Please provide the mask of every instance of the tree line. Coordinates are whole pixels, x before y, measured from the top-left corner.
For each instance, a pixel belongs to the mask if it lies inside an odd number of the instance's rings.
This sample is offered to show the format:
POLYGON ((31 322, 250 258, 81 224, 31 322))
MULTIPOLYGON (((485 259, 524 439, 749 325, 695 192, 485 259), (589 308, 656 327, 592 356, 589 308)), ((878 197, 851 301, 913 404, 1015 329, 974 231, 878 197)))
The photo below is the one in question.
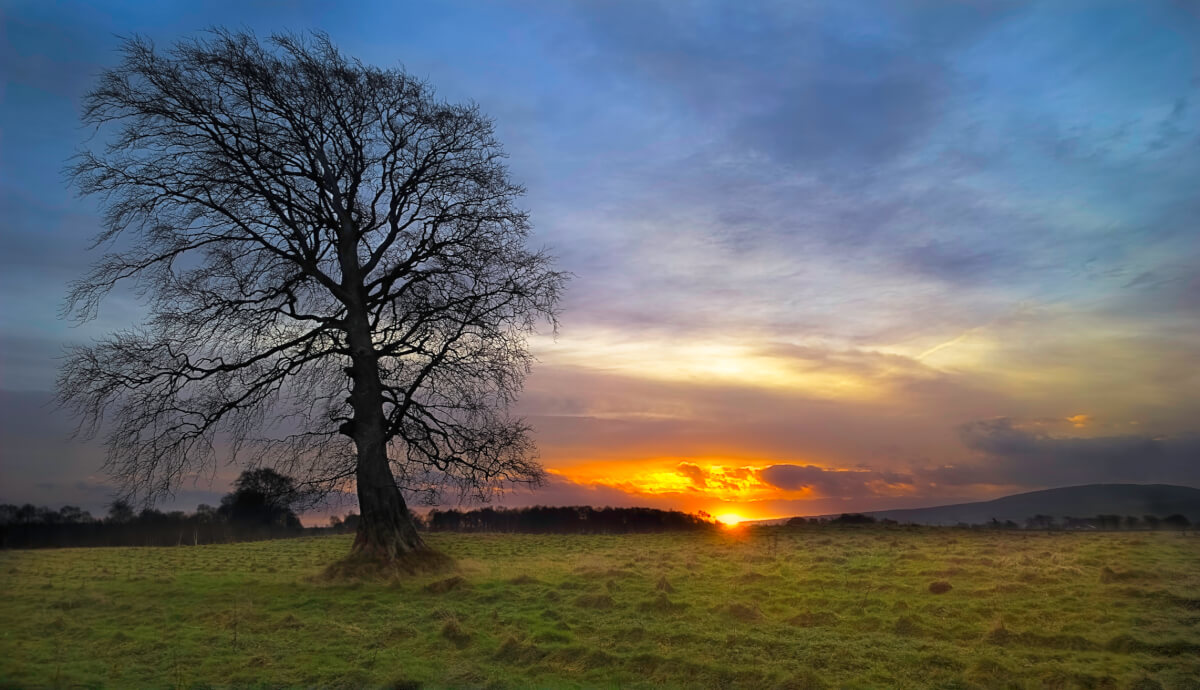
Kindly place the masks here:
POLYGON ((716 523, 705 513, 691 514, 678 511, 647 508, 595 508, 588 506, 569 506, 561 507, 536 506, 512 509, 488 507, 466 511, 454 510, 432 510, 426 518, 425 525, 429 531, 477 532, 619 534, 667 531, 696 531, 716 528, 716 523))
MULTIPOLYGON (((1010 519, 1002 521, 994 518, 982 524, 957 523, 957 527, 968 528, 1050 530, 1185 530, 1193 525, 1186 515, 1176 513, 1163 517, 1152 515, 1134 516, 1130 515, 1104 514, 1082 518, 1066 516, 1060 521, 1054 516, 1039 514, 1025 519, 1023 525, 1010 519)), ((899 525, 898 521, 887 518, 879 519, 873 516, 859 513, 846 513, 834 518, 810 518, 798 517, 789 519, 785 524, 792 527, 812 525, 899 525)))
MULTIPOLYGON (((267 468, 244 471, 235 482, 233 491, 223 497, 218 506, 200 504, 194 512, 175 511, 165 512, 149 507, 137 511, 127 500, 112 501, 105 516, 95 517, 77 506, 67 505, 57 510, 43 506, 0 504, 0 548, 193 545, 284 538, 318 534, 357 533, 361 518, 357 513, 329 517, 328 527, 303 527, 296 511, 312 505, 317 497, 305 491, 293 478, 267 468)), ((513 509, 487 507, 473 510, 433 510, 425 517, 409 512, 408 519, 421 531, 556 533, 626 533, 713 529, 715 523, 707 513, 695 514, 647 508, 593 508, 588 506, 556 507, 539 506, 513 509)))
POLYGON ((67 505, 58 510, 26 504, 21 506, 0 504, 0 548, 21 548, 91 546, 145 546, 192 545, 291 537, 306 534, 297 514, 298 507, 305 504, 307 497, 291 478, 266 468, 244 471, 236 481, 232 492, 224 496, 217 507, 201 503, 192 514, 181 511, 165 512, 149 507, 138 510, 126 500, 117 500, 111 503, 105 516, 98 518, 76 506, 67 505))

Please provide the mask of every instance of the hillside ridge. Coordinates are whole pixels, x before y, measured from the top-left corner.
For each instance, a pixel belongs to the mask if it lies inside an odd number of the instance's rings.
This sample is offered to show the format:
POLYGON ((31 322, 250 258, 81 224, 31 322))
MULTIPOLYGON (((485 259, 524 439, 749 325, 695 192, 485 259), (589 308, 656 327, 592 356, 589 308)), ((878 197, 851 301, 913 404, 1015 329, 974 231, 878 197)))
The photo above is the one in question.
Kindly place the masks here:
MULTIPOLYGON (((869 511, 861 513, 880 519, 890 519, 905 523, 937 525, 951 525, 960 523, 979 524, 995 519, 1001 521, 1010 520, 1023 524, 1026 519, 1038 515, 1048 515, 1058 519, 1069 517, 1091 517, 1101 514, 1133 515, 1140 518, 1144 515, 1165 516, 1178 513, 1184 515, 1194 522, 1200 521, 1200 488, 1167 484, 1123 484, 1091 484, 1036 490, 983 501, 904 509, 869 511)), ((835 517, 834 514, 805 517, 835 517)))

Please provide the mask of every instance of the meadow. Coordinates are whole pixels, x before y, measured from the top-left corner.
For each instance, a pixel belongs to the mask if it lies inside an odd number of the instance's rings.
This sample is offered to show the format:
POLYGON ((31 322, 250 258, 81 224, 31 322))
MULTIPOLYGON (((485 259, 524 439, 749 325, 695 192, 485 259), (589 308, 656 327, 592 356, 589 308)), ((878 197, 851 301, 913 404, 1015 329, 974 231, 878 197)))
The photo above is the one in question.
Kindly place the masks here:
POLYGON ((0 687, 480 687, 987 688, 1200 688, 1200 538, 1172 533, 1040 533, 921 528, 739 528, 712 534, 595 535, 432 534, 429 542, 457 559, 457 571, 386 581, 330 581, 319 577, 324 567, 348 552, 351 536, 333 536, 197 547, 66 549, 0 552, 0 687))

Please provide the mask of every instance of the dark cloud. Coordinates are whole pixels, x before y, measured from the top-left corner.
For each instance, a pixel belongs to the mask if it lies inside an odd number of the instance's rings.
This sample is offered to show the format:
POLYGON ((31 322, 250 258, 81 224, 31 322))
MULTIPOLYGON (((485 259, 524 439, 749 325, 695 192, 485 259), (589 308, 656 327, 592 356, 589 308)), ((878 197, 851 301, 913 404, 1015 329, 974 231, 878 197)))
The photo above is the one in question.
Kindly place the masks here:
POLYGON ((556 475, 550 475, 546 484, 535 489, 523 488, 515 488, 494 499, 493 504, 509 507, 586 505, 597 507, 631 507, 640 506, 673 509, 679 508, 678 501, 668 495, 659 497, 630 493, 614 487, 596 483, 578 483, 556 475))
POLYGON ((677 465, 676 470, 678 473, 688 478, 696 488, 702 489, 707 487, 708 473, 701 467, 693 463, 682 462, 677 465))
POLYGON ((759 472, 760 479, 773 486, 790 491, 808 489, 821 496, 843 498, 858 498, 885 493, 895 493, 884 490, 886 486, 910 485, 914 482, 909 475, 895 472, 882 472, 871 470, 833 470, 810 465, 779 464, 766 467, 759 472))
POLYGON ((983 457, 980 462, 966 467, 937 469, 928 478, 957 483, 991 482, 1036 486, 1059 486, 1077 484, 1119 482, 1150 482, 1200 484, 1200 434, 1183 434, 1161 437, 1132 434, 1088 437, 1052 435, 1035 427, 1024 428, 1013 419, 1000 418, 972 422, 961 427, 960 434, 964 444, 983 457))
POLYGON ((948 58, 959 44, 1010 14, 982 4, 968 11, 926 12, 918 5, 879 3, 868 6, 729 3, 632 2, 593 4, 582 10, 600 47, 594 59, 607 67, 615 64, 650 80, 660 89, 681 99, 691 114, 724 129, 732 142, 788 164, 834 163, 845 173, 882 163, 909 148, 936 124, 955 79, 948 58))

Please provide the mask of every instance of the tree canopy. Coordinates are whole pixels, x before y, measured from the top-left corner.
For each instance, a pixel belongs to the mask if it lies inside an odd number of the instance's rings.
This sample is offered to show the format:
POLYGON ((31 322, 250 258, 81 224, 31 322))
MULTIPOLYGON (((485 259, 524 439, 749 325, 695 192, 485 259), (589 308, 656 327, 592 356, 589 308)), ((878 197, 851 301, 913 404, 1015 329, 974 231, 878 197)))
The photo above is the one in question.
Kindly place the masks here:
POLYGON ((95 433, 106 420, 107 466, 132 496, 155 498, 213 469, 222 453, 295 476, 305 488, 330 491, 356 487, 362 515, 355 549, 390 559, 423 546, 408 520, 400 490, 433 502, 448 488, 482 498, 509 482, 541 481, 527 425, 508 414, 532 361, 526 339, 540 323, 554 323, 566 275, 553 269, 550 254, 528 248, 529 215, 516 204, 524 189, 510 179, 492 124, 475 106, 441 102, 428 85, 399 69, 380 69, 343 56, 324 34, 276 35, 263 42, 250 33, 217 30, 161 50, 140 37, 124 41, 121 64, 106 71, 84 101, 83 121, 101 130, 103 146, 80 152, 70 169, 81 192, 101 198, 105 226, 95 242, 110 250, 70 291, 67 312, 80 319, 93 317, 103 297, 118 283, 130 282, 145 299, 148 315, 141 326, 72 349, 59 378, 60 400, 80 414, 83 433, 95 433))

